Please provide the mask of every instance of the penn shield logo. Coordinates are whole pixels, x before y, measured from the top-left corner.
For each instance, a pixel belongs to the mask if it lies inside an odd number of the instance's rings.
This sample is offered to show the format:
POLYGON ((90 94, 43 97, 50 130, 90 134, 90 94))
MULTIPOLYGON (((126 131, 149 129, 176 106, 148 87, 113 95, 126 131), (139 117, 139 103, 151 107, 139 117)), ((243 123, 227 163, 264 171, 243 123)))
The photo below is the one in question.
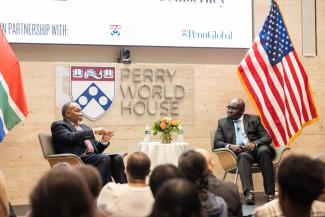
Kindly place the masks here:
POLYGON ((72 100, 79 104, 85 117, 91 120, 97 120, 107 112, 112 105, 114 99, 115 93, 115 67, 103 67, 81 66, 70 66, 70 95, 72 100))

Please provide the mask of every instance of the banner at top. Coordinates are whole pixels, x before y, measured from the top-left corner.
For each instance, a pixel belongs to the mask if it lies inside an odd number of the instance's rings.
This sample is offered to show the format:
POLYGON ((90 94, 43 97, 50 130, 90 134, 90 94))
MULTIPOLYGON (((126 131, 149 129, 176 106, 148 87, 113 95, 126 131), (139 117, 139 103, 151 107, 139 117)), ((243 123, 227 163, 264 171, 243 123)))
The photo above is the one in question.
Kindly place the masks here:
POLYGON ((153 46, 188 47, 213 47, 236 48, 249 48, 252 42, 252 0, 135 0, 61 0, 37 0, 24 1, 12 0, 1 3, 0 12, 0 25, 10 43, 64 44, 107 45, 153 46))

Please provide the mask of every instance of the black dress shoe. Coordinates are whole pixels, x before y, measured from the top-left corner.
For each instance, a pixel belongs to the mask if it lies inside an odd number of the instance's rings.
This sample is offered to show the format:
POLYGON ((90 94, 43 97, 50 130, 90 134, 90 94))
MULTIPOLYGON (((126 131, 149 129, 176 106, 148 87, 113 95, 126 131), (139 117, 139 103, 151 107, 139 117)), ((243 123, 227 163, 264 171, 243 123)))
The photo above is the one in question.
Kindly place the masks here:
POLYGON ((248 191, 247 193, 246 191, 245 200, 245 204, 250 205, 254 205, 255 203, 255 196, 253 191, 248 191))
POLYGON ((268 194, 267 197, 267 202, 269 202, 275 199, 275 195, 273 194, 268 194))

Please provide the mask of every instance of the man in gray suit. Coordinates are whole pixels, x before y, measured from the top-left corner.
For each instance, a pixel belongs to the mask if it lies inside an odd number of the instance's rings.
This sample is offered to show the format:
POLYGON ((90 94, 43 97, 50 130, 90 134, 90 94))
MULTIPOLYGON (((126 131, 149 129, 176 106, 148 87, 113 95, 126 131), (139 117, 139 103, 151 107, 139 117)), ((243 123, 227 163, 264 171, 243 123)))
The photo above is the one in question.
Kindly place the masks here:
POLYGON ((238 157, 238 169, 240 176, 245 197, 245 202, 247 205, 251 205, 255 204, 255 200, 252 176, 252 171, 251 167, 253 163, 257 162, 261 170, 263 177, 264 190, 267 196, 267 201, 270 201, 274 199, 275 187, 273 167, 272 159, 275 155, 274 149, 270 146, 272 141, 262 124, 259 116, 247 114, 244 114, 245 108, 245 102, 241 99, 236 98, 231 100, 227 107, 227 117, 219 120, 214 142, 214 148, 227 148, 233 151, 238 157))

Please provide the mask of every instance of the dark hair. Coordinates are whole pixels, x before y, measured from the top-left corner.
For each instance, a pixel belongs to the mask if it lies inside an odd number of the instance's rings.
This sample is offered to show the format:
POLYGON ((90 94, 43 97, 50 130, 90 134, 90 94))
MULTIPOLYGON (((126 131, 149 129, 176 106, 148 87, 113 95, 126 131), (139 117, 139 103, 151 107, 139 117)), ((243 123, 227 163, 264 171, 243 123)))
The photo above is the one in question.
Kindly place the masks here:
POLYGON ((213 207, 212 201, 209 200, 208 177, 207 179, 208 173, 207 163, 206 160, 202 154, 193 150, 191 150, 182 154, 179 159, 178 165, 180 170, 184 175, 186 179, 193 183, 194 183, 198 190, 201 201, 202 206, 204 210, 205 210, 209 213, 212 214, 213 210, 210 209, 213 207))
POLYGON ((100 175, 98 171, 94 166, 90 165, 78 165, 73 168, 76 170, 77 174, 78 173, 84 178, 89 188, 90 192, 92 195, 94 200, 97 198, 101 190, 103 183, 102 185, 102 180, 100 175))
POLYGON ((179 157, 178 166, 180 170, 184 175, 186 179, 193 183, 197 186, 199 191, 206 190, 208 189, 208 181, 207 176, 208 174, 207 163, 203 155, 200 153, 193 150, 192 150, 185 152, 179 157))
POLYGON ((181 178, 183 177, 181 173, 177 167, 175 165, 171 164, 162 164, 164 165, 159 165, 153 169, 153 170, 150 176, 149 183, 151 190, 155 198, 158 189, 164 182, 172 178, 181 178))
POLYGON ((63 168, 58 168, 53 170, 52 170, 45 174, 33 190, 30 196, 31 208, 31 217, 72 217, 70 216, 79 217, 94 217, 95 208, 89 191, 84 180, 75 172, 71 169, 63 168))
POLYGON ((62 111, 61 109, 62 115, 62 117, 65 118, 66 116, 66 114, 70 106, 71 102, 69 102, 65 103, 62 107, 62 111))
POLYGON ((139 179, 143 180, 147 177, 150 172, 150 168, 151 162, 149 158, 145 153, 141 152, 133 152, 129 157, 127 161, 127 164, 126 169, 131 178, 135 179, 139 179))
POLYGON ((291 155, 283 160, 279 167, 278 176, 278 182, 280 187, 281 193, 284 197, 288 197, 293 203, 300 207, 309 208, 314 200, 319 196, 324 188, 324 184, 325 164, 317 160, 313 160, 307 156, 291 155))
POLYGON ((148 217, 200 217, 205 216, 201 204, 198 194, 197 188, 194 187, 192 183, 191 183, 186 180, 177 178, 172 179, 168 180, 158 189, 153 208, 151 213, 148 217))

